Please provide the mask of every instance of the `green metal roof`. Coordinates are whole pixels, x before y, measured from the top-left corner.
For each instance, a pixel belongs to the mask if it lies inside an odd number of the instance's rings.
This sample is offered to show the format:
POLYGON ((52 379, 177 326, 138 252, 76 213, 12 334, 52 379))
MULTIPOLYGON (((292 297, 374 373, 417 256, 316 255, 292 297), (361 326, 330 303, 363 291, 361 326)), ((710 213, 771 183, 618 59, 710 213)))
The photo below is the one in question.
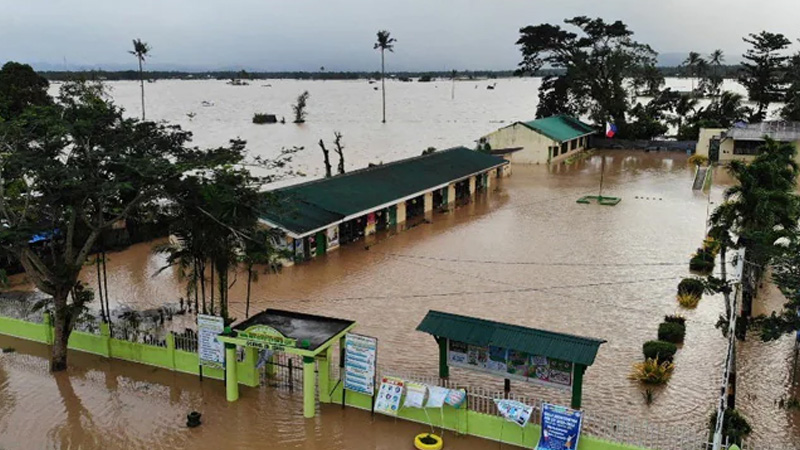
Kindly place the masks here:
POLYGON ((518 122, 523 125, 548 137, 556 141, 562 142, 571 140, 592 133, 596 131, 593 127, 575 118, 564 115, 557 115, 549 117, 526 122, 518 122))
POLYGON ((451 182, 508 163, 503 159, 462 147, 437 151, 430 154, 375 166, 328 178, 321 179, 268 192, 270 199, 261 215, 262 219, 298 236, 339 222, 350 216, 360 214, 451 182))
POLYGON ((607 341, 508 324, 431 310, 418 326, 417 330, 441 337, 478 346, 496 346, 567 361, 588 366, 592 365, 600 345, 607 341))

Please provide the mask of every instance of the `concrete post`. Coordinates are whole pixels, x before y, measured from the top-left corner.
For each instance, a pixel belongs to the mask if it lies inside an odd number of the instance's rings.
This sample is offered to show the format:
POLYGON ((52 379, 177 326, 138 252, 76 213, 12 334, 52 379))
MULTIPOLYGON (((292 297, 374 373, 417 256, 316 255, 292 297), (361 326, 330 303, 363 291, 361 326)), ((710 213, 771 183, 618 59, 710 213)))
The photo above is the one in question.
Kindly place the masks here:
POLYGON ((399 225, 403 224, 406 220, 406 205, 404 201, 398 203, 397 206, 396 223, 399 225))
POLYGON ((428 192, 424 194, 424 212, 427 213, 432 211, 433 209, 433 192, 428 192))
POLYGON ((472 197, 475 194, 476 190, 476 178, 475 176, 471 176, 470 178, 469 176, 469 193, 472 197))
POLYGON ((582 390, 583 376, 586 369, 586 365, 576 364, 574 366, 574 375, 572 389, 571 407, 574 409, 580 409, 582 401, 582 390))
POLYGON ((315 414, 315 380, 314 357, 303 357, 303 413, 305 418, 313 418, 315 414))
POLYGON ((449 204, 451 204, 455 202, 456 198, 456 193, 455 184, 451 184, 447 186, 447 200, 449 204))
POLYGON ((278 363, 277 359, 278 353, 274 352, 270 357, 265 367, 265 372, 267 377, 273 379, 277 376, 277 363, 278 363))
POLYGON ((447 363, 447 339, 442 337, 437 337, 437 342, 439 346, 439 378, 449 378, 449 367, 447 363))
POLYGON ((251 387, 258 387, 260 384, 258 373, 256 366, 258 358, 258 352, 256 348, 252 347, 245 347, 245 356, 244 360, 236 370, 243 373, 236 373, 241 383, 251 387))
MULTIPOLYGON (((175 340, 173 332, 168 332, 166 338, 167 349, 168 351, 171 369, 175 370, 176 366, 175 359, 175 340)), ((103 325, 108 325, 106 324, 100 324, 103 325)))
POLYGON ((328 347, 320 357, 318 360, 319 382, 319 395, 321 403, 331 403, 330 382, 330 376, 332 348, 328 347))
POLYGON ((227 401, 232 402, 237 401, 239 397, 238 381, 237 377, 236 344, 230 344, 226 343, 225 347, 226 395, 227 401))
POLYGON ((491 181, 493 177, 488 173, 486 173, 484 174, 485 178, 485 186, 487 191, 489 191, 491 187, 491 181))

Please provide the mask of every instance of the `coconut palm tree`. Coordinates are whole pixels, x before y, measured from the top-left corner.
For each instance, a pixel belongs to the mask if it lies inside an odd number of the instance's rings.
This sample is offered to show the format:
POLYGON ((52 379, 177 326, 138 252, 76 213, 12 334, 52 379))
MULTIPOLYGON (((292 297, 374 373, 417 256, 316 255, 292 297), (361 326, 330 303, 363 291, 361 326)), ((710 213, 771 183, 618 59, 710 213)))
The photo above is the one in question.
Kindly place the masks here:
POLYGON ((286 259, 291 258, 292 254, 287 250, 280 248, 278 244, 281 234, 280 230, 274 229, 267 230, 263 229, 257 229, 250 238, 244 241, 244 251, 242 258, 247 270, 246 301, 245 317, 249 319, 249 314, 251 294, 251 285, 253 281, 258 282, 258 271, 253 269, 257 266, 263 266, 265 274, 279 272, 282 268, 282 261, 286 259))
POLYGON ((381 79, 382 85, 381 89, 382 93, 382 112, 383 110, 382 122, 386 123, 385 92, 385 51, 387 50, 393 52, 394 43, 396 40, 390 36, 390 32, 385 30, 381 30, 377 32, 377 41, 374 45, 373 49, 379 49, 381 53, 381 79))
POLYGON ((705 61, 698 52, 690 52, 686 60, 682 64, 687 70, 687 74, 691 77, 692 87, 692 94, 695 90, 694 80, 697 75, 698 71, 700 67, 705 61))
POLYGON ((720 49, 715 49, 709 56, 709 63, 714 66, 718 67, 721 66, 725 59, 723 51, 720 49))
POLYGON ((139 39, 133 39, 133 45, 134 49, 128 52, 138 59, 140 82, 142 110, 142 120, 145 120, 145 98, 143 72, 143 62, 149 55, 151 48, 149 44, 139 39))

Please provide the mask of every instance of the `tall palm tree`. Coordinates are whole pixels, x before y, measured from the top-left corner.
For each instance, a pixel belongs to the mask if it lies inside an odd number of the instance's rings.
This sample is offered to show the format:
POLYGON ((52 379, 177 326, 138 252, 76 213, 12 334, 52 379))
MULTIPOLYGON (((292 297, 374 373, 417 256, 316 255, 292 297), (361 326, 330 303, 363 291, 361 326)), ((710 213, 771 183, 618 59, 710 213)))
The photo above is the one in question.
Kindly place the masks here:
POLYGON ((723 51, 720 49, 715 49, 709 56, 709 60, 710 64, 717 67, 721 66, 725 59, 723 51))
POLYGON ((151 49, 150 45, 140 39, 134 39, 133 42, 134 49, 128 52, 137 58, 139 67, 140 84, 141 92, 142 114, 142 120, 145 120, 145 94, 144 90, 143 67, 143 63, 147 56, 149 56, 149 52, 151 49))
POLYGON ((697 74, 698 69, 701 64, 701 61, 705 62, 699 53, 693 51, 689 53, 687 58, 682 65, 687 68, 687 72, 691 78, 692 86, 692 94, 695 91, 694 80, 697 74))
POLYGON ((377 32, 377 41, 374 45, 373 49, 379 49, 381 53, 381 62, 382 102, 383 110, 382 122, 386 123, 385 92, 385 51, 388 50, 393 53, 394 42, 396 42, 396 40, 390 36, 390 32, 385 30, 381 30, 377 32))
POLYGON ((259 229, 254 232, 252 237, 244 241, 244 251, 241 257, 247 270, 246 301, 245 317, 249 318, 251 291, 251 285, 253 281, 258 281, 258 271, 254 270, 256 265, 264 266, 264 273, 276 273, 280 271, 282 267, 282 261, 292 257, 292 253, 279 247, 280 232, 276 229, 259 229))

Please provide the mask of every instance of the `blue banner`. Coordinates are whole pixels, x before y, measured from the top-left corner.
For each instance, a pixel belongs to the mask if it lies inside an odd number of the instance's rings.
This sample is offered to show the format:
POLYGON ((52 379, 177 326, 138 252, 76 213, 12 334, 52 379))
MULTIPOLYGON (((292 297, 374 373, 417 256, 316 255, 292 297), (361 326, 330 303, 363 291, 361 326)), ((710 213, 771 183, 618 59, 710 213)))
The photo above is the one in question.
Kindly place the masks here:
POLYGON ((577 448, 582 424, 582 412, 570 409, 565 407, 544 403, 542 406, 541 423, 542 433, 536 448, 538 450, 573 450, 577 448))

